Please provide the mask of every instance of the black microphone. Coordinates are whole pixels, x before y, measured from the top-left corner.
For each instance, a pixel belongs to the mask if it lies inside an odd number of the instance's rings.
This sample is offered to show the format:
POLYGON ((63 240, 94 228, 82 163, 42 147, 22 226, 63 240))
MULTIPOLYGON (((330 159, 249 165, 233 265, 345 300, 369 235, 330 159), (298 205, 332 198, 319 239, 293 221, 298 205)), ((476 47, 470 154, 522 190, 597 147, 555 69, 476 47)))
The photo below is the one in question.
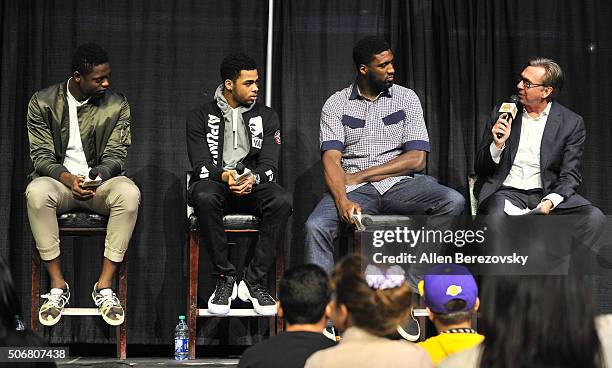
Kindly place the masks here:
POLYGON ((88 175, 91 180, 95 180, 98 176, 99 175, 99 171, 97 167, 95 167, 90 170, 88 175))
POLYGON ((244 172, 246 167, 245 166, 242 162, 238 162, 240 163, 237 163, 235 169, 238 175, 242 175, 244 172))
MULTIPOLYGON (((508 102, 504 102, 500 107, 498 112, 506 115, 507 121, 510 123, 516 116, 518 112, 519 99, 517 95, 511 95, 508 102)), ((496 133, 497 138, 500 139, 503 137, 503 133, 496 133)))

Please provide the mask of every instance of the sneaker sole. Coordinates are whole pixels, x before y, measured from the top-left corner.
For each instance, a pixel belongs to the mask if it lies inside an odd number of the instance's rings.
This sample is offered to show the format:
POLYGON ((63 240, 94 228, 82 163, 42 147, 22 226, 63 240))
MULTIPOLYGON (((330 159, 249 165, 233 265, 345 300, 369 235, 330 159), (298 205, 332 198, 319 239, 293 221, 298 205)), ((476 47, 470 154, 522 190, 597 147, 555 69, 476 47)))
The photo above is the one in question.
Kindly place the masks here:
POLYGON ((269 306, 261 306, 256 298, 252 298, 245 284, 242 280, 238 288, 238 297, 244 302, 251 302, 256 313, 263 316, 276 316, 277 312, 276 304, 269 306))
POLYGON ((212 314, 220 315, 224 315, 228 314, 231 308, 231 302, 236 299, 238 293, 238 289, 236 283, 234 283, 232 292, 232 296, 230 297, 230 301, 229 305, 223 305, 213 304, 211 303, 214 295, 214 292, 211 296, 208 301, 208 312, 212 314))
POLYGON ((61 311, 58 317, 50 321, 44 319, 40 314, 40 311, 39 314, 39 321, 42 325, 47 326, 53 326, 58 323, 62 316, 61 311))
POLYGON ((125 315, 122 316, 120 320, 114 320, 110 319, 104 315, 102 313, 101 315, 102 319, 108 324, 112 326, 118 326, 124 323, 125 317, 125 315))

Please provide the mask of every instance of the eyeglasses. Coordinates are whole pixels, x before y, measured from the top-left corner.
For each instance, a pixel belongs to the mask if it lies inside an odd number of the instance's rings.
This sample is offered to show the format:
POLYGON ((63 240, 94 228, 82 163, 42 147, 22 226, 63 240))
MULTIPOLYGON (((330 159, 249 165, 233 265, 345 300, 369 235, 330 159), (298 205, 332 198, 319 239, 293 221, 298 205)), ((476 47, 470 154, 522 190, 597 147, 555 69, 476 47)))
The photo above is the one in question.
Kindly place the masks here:
POLYGON ((542 86, 546 87, 546 85, 542 84, 537 84, 533 83, 527 79, 521 76, 519 76, 518 83, 522 82, 525 88, 525 89, 529 89, 533 87, 538 87, 542 86))

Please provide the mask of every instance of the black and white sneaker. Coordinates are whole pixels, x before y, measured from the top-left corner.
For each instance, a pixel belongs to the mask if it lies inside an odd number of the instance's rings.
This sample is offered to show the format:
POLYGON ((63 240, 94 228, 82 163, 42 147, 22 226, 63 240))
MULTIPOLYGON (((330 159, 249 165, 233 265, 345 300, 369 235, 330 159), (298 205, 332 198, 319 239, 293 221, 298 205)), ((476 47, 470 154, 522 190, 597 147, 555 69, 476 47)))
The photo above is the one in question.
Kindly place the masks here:
POLYGON ((243 278, 238 287, 238 296, 242 301, 246 302, 250 301, 251 302, 256 313, 267 316, 275 316, 277 311, 275 299, 270 295, 266 287, 261 284, 250 284, 247 280, 243 278))
POLYGON ((409 341, 414 342, 418 341, 420 337, 421 333, 420 325, 418 321, 414 316, 414 310, 415 309, 411 308, 411 312, 407 319, 397 327, 397 331, 402 338, 409 341))
POLYGON ((208 301, 208 310, 210 314, 224 315, 229 314, 231 302, 236 299, 237 293, 236 279, 232 276, 225 276, 221 275, 217 278, 216 283, 215 290, 208 301))

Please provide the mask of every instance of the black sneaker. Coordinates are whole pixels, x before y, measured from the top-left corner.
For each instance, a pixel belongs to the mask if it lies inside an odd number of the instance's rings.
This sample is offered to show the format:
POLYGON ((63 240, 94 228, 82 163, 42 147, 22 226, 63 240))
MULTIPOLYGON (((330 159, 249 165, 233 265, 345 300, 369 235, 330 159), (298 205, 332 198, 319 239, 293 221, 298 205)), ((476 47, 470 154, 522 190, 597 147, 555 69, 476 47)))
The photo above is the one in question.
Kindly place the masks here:
POLYGON ((409 341, 414 342, 418 340, 420 336, 421 332, 419 323, 414 316, 412 308, 411 312, 407 319, 397 327, 397 331, 402 338, 409 341))
POLYGON ((246 302, 250 301, 251 302, 256 313, 267 316, 272 316, 276 315, 276 301, 269 293, 266 287, 261 284, 250 284, 247 280, 243 278, 238 287, 238 296, 242 301, 246 302))
POLYGON ((224 315, 229 313, 231 303, 237 296, 236 278, 232 276, 224 276, 222 275, 217 278, 216 283, 215 290, 208 301, 208 310, 210 314, 224 315))

